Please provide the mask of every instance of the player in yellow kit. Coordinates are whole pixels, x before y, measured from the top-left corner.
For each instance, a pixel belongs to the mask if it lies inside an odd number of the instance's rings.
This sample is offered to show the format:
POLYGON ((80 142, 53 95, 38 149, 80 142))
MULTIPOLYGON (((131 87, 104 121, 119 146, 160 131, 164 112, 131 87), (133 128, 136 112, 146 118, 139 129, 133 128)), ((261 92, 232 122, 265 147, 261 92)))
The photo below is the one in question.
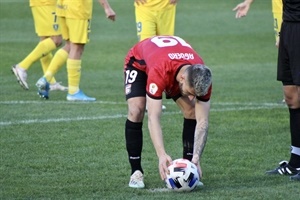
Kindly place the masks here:
MULTIPOLYGON (((276 48, 277 47, 279 46, 279 38, 282 21, 283 8, 283 4, 282 0, 272 0, 272 10, 274 22, 275 41, 276 48)), ((245 0, 245 1, 237 5, 233 10, 233 11, 237 11, 236 14, 236 18, 238 18, 245 17, 247 14, 249 10, 251 5, 254 0, 245 0)), ((283 99, 282 102, 285 103, 285 99, 283 99)))
MULTIPOLYGON (((66 51, 68 51, 67 67, 68 79, 68 90, 67 101, 95 101, 96 99, 92 97, 85 95, 79 87, 81 72, 81 56, 84 50, 85 44, 89 41, 90 25, 92 16, 93 0, 57 0, 57 8, 56 12, 61 25, 62 35, 64 39, 70 44, 70 49, 66 51)), ((38 93, 42 98, 49 99, 49 82, 55 73, 58 69, 54 69, 51 67, 49 67, 44 76, 37 81, 36 85, 38 88, 38 93)), ((115 20, 115 13, 110 6, 107 0, 97 0, 103 7, 107 17, 108 18, 113 21, 115 20)))
POLYGON ((158 35, 174 35, 175 26, 175 22, 176 6, 177 0, 135 0, 134 4, 135 8, 135 12, 136 24, 138 40, 140 41, 153 36, 158 35))
MULTIPOLYGON (((141 41, 150 37, 158 35, 174 35, 175 29, 175 25, 176 7, 178 0, 134 0, 135 13, 136 25, 138 41, 141 41)), ((162 110, 166 109, 165 105, 162 105, 162 110)), ((147 111, 147 106, 146 109, 147 111)))
POLYGON ((274 28, 275 34, 276 44, 277 48, 279 44, 279 36, 282 22, 282 18, 283 10, 282 0, 272 0, 272 8, 274 23, 274 28))
MULTIPOLYGON (((37 45, 21 62, 17 64, 12 66, 12 71, 16 77, 19 83, 24 89, 28 90, 29 88, 27 81, 27 71, 35 61, 40 60, 44 72, 46 71, 49 65, 52 58, 52 51, 62 44, 62 40, 61 33, 56 14, 55 12, 56 0, 30 0, 29 5, 30 5, 34 21, 35 31, 39 37, 40 41, 37 45)), ((67 88, 61 85, 53 77, 50 81, 50 90, 67 90, 67 88)), ((64 60, 61 61, 64 62, 64 60)))
MULTIPOLYGON (((275 44, 277 48, 279 45, 279 39, 281 26, 282 22, 283 6, 282 0, 272 0, 272 10, 274 22, 274 26, 275 40, 275 44)), ((283 96, 282 104, 283 103, 285 103, 285 100, 283 96)))
MULTIPOLYGON (((282 21, 283 8, 283 4, 282 0, 272 0, 272 10, 274 22, 274 28, 275 34, 276 44, 277 48, 279 44, 279 37, 282 21)), ((245 0, 245 1, 237 5, 233 10, 233 11, 237 11, 236 14, 236 18, 238 18, 245 17, 247 14, 250 8, 251 4, 254 0, 245 0)))

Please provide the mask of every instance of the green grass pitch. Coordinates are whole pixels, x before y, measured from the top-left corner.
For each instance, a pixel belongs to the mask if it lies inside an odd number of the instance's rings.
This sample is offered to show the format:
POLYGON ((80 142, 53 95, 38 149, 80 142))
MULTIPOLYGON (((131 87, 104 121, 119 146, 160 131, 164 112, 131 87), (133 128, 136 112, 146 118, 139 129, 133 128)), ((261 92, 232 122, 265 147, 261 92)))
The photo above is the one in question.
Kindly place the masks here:
MULTIPOLYGON (((33 28, 33 23, 28 1, 16 0, 0 0, 0 180, 0 199, 134 199, 265 199, 299 199, 299 182, 292 182, 286 176, 265 176, 265 171, 276 167, 279 161, 289 158, 290 137, 289 132, 288 109, 281 102, 282 98, 281 83, 276 81, 276 68, 277 52, 273 30, 273 22, 271 10, 271 1, 266 0, 254 2, 247 17, 239 20, 235 19, 232 9, 240 0, 212 0, 206 1, 190 0, 178 2, 175 34, 185 39, 196 49, 213 72, 213 90, 208 141, 201 162, 205 187, 186 194, 166 192, 164 184, 160 179, 157 166, 158 162, 148 131, 145 116, 144 129, 143 167, 145 172, 146 189, 136 190, 128 188, 130 168, 127 159, 124 138, 124 125, 126 118, 126 104, 123 91, 123 61, 128 50, 137 40, 135 28, 133 1, 111 0, 109 2, 117 14, 117 21, 113 23, 106 19, 102 8, 95 0, 92 24, 91 41, 86 47, 83 55, 81 88, 86 94, 96 97, 97 101, 93 103, 71 103, 66 101, 66 92, 52 92, 48 101, 43 101, 37 97, 35 83, 42 75, 40 63, 36 62, 28 72, 29 91, 25 91, 20 88, 10 70, 11 65, 21 61, 35 46, 38 41, 33 28)), ((181 141, 182 117, 173 101, 163 100, 166 107, 162 119, 166 151, 175 159, 181 157, 181 141)), ((67 81, 65 66, 56 76, 56 79, 66 85, 67 81)))

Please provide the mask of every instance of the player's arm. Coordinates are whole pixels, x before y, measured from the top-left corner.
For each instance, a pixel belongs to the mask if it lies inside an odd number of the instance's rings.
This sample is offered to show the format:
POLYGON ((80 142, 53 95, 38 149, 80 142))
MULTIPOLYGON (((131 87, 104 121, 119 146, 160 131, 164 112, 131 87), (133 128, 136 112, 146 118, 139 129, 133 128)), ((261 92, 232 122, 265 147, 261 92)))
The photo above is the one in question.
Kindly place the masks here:
POLYGON ((151 98, 147 95, 146 99, 147 99, 148 120, 148 127, 150 134, 151 139, 157 155, 159 159, 159 172, 162 180, 166 179, 166 175, 168 171, 167 165, 171 163, 172 161, 171 157, 167 154, 164 147, 163 136, 160 122, 162 110, 162 99, 155 99, 151 98))
POLYGON ((282 21, 282 16, 283 10, 282 5, 282 1, 276 0, 272 0, 272 7, 274 23, 274 27, 275 37, 276 43, 275 44, 277 48, 279 45, 279 39, 281 27, 282 21))
MULTIPOLYGON (((275 13, 274 15, 274 20, 276 19, 276 24, 275 26, 274 24, 275 37, 276 43, 275 41, 275 46, 278 47, 279 47, 280 35, 281 26, 282 18, 282 14, 280 15, 277 14, 275 17, 275 13), (275 18, 276 16, 277 18, 275 18)), ((275 24, 275 22, 273 23, 275 24)))
POLYGON ((114 11, 111 7, 107 0, 98 0, 99 4, 100 3, 104 10, 106 14, 106 17, 111 20, 114 21, 115 21, 116 17, 116 13, 114 11))
POLYGON ((234 8, 233 7, 233 11, 236 11, 236 13, 235 17, 238 18, 245 17, 247 14, 250 8, 250 5, 255 1, 253 0, 245 0, 245 1, 239 4, 234 8))
MULTIPOLYGON (((195 114, 197 123, 196 125, 194 139, 194 148, 193 157, 191 161, 195 164, 197 165, 200 163, 200 159, 204 150, 207 139, 208 131, 209 117, 210 105, 210 101, 205 102, 197 100, 196 99, 195 108, 195 114)), ((202 176, 201 173, 201 168, 199 165, 200 171, 200 176, 202 176)))

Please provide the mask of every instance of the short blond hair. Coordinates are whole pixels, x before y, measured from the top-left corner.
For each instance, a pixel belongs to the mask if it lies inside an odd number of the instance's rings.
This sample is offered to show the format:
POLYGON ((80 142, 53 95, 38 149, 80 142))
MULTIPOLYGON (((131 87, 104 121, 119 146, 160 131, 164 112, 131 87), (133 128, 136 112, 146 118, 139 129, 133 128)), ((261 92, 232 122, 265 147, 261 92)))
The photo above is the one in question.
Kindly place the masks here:
POLYGON ((186 69, 188 77, 187 79, 188 79, 189 86, 193 88, 197 97, 204 96, 208 93, 209 87, 211 86, 212 82, 212 74, 210 69, 206 66, 202 64, 196 64, 192 65, 186 69))

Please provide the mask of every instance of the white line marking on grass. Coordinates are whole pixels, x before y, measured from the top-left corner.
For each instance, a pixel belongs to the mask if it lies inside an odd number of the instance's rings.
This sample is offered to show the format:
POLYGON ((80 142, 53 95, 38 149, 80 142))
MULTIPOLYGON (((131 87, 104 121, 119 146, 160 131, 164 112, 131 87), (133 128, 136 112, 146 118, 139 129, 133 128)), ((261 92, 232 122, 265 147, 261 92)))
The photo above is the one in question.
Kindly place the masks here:
POLYGON ((22 120, 17 121, 1 122, 0 123, 1 126, 19 124, 26 124, 41 123, 45 123, 62 122, 78 121, 95 120, 100 120, 113 119, 126 117, 128 115, 116 114, 118 115, 107 116, 103 116, 85 117, 65 118, 57 118, 41 120, 41 119, 22 120))
MULTIPOLYGON (((64 122, 78 121, 97 120, 103 120, 112 119, 123 118, 127 117, 127 114, 118 114, 114 115, 101 116, 85 117, 63 118, 36 119, 23 120, 9 121, 0 121, 0 126, 5 126, 21 124, 47 123, 64 122)), ((243 105, 238 107, 217 108, 213 108, 212 107, 211 112, 222 112, 233 111, 254 110, 272 109, 277 108, 286 108, 286 104, 261 103, 263 104, 255 103, 221 103, 218 105, 222 104, 227 105, 243 105)), ((36 103, 40 103, 40 101, 4 101, 0 102, 0 104, 13 104, 36 103)), ((181 114, 181 112, 180 111, 174 112, 163 111, 163 115, 168 115, 181 114)), ((116 102, 104 102, 98 101, 98 103, 109 104, 120 104, 122 103, 116 102)), ((53 101, 54 104, 58 102, 57 101, 53 101)), ((66 101, 59 101, 60 102, 58 103, 65 102, 66 101)), ((69 103, 71 102, 66 102, 69 103)))
POLYGON ((247 107, 239 107, 223 108, 211 108, 210 112, 219 112, 234 111, 250 110, 259 110, 268 109, 281 108, 285 108, 285 106, 281 106, 283 105, 279 106, 263 106, 247 107))
POLYGON ((213 102, 210 104, 215 105, 238 105, 253 106, 257 105, 262 106, 283 106, 287 104, 281 103, 257 103, 259 102, 255 103, 256 102, 252 103, 254 102, 247 103, 241 102, 213 102))
POLYGON ((156 192, 154 193, 159 192, 171 192, 173 191, 167 188, 151 188, 153 189, 148 189, 149 192, 156 192))
MULTIPOLYGON (((45 100, 41 100, 39 101, 0 101, 0 104, 12 105, 25 104, 45 104, 45 103, 49 105, 50 104, 100 104, 119 105, 125 105, 126 103, 126 101, 119 102, 105 101, 98 101, 98 100, 94 102, 82 102, 62 101, 57 101, 45 100)), ((249 102, 251 103, 237 102, 211 102, 211 105, 231 106, 237 105, 244 106, 285 106, 285 104, 281 103, 262 103, 256 102, 258 103, 249 102)), ((163 104, 171 105, 175 105, 175 102, 171 101, 167 101, 169 102, 163 102, 163 104)))
POLYGON ((123 105, 121 104, 126 104, 126 102, 118 102, 104 101, 86 102, 79 102, 73 101, 75 102, 69 101, 54 101, 46 100, 43 100, 39 101, 0 101, 0 104, 19 105, 18 104, 51 104, 110 104, 114 105, 118 104, 123 105))

